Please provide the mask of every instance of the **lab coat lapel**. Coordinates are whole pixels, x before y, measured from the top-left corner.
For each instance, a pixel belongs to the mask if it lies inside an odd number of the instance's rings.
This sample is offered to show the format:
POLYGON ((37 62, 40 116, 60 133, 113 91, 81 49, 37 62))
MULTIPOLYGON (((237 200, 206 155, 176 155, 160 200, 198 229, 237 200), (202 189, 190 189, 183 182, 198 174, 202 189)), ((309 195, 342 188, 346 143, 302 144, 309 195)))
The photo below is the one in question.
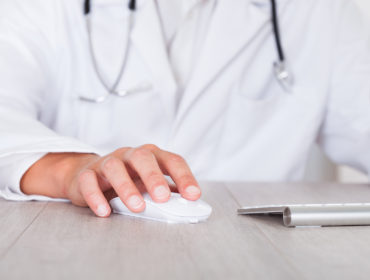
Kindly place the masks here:
POLYGON ((156 5, 153 0, 148 1, 141 1, 136 13, 134 25, 131 38, 132 39, 133 47, 139 51, 140 55, 148 65, 153 76, 153 81, 157 90, 161 96, 164 106, 169 118, 173 119, 175 115, 176 105, 176 97, 177 85, 171 68, 161 25, 156 5))
POLYGON ((219 1, 210 24, 207 36, 204 43, 199 60, 194 73, 189 83, 179 107, 177 118, 177 123, 181 121, 182 117, 187 113, 192 104, 207 87, 238 55, 260 32, 260 31, 269 24, 270 16, 270 10, 266 10, 266 4, 269 4, 270 0, 258 0, 254 1, 238 0, 226 0, 224 1, 219 1))

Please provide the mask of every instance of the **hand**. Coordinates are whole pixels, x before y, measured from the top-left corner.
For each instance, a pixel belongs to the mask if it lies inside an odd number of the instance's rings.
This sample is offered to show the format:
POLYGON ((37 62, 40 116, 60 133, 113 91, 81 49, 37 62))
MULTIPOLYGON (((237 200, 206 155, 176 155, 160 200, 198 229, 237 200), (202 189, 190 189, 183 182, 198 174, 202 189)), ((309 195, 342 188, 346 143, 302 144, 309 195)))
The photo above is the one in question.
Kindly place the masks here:
MULTIPOLYGON (((56 170, 45 167, 50 173, 65 169, 56 181, 64 181, 60 190, 53 193, 45 193, 45 190, 36 190, 36 194, 42 194, 54 197, 65 197, 71 200, 73 204, 80 206, 89 206, 96 215, 102 217, 108 217, 111 212, 109 204, 103 193, 109 190, 113 189, 127 207, 134 212, 142 212, 146 207, 141 193, 147 191, 155 202, 166 202, 170 197, 170 188, 164 175, 168 175, 173 179, 180 194, 188 200, 196 200, 200 198, 201 192, 198 184, 185 160, 178 155, 160 149, 153 145, 146 145, 136 148, 121 148, 103 157, 89 154, 53 154, 64 159, 55 160, 64 164, 54 164, 56 170)), ((47 160, 52 161, 49 157, 54 155, 50 154, 44 158, 44 163, 35 164, 22 178, 21 186, 23 191, 28 194, 35 194, 35 190, 31 186, 36 186, 37 182, 33 184, 29 176, 36 178, 41 171, 43 165, 48 165, 47 160)))

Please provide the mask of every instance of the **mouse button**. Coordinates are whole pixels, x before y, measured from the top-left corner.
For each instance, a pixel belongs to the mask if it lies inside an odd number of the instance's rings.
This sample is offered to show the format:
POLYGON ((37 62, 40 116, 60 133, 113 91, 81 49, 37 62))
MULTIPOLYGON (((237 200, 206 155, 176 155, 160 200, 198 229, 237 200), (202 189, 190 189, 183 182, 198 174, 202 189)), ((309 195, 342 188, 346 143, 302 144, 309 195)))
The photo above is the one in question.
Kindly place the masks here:
POLYGON ((163 211, 169 213, 169 214, 184 217, 195 217, 202 216, 208 214, 209 211, 206 210, 201 207, 198 206, 198 201, 190 201, 183 199, 170 199, 168 202, 164 203, 158 205, 158 204, 154 205, 162 209, 163 211))
POLYGON ((181 215, 177 215, 177 213, 173 213, 172 211, 167 211, 162 208, 156 206, 160 203, 154 203, 152 204, 148 204, 148 206, 141 216, 144 218, 154 220, 161 221, 173 224, 182 223, 192 223, 186 218, 182 217, 181 215))
POLYGON ((153 201, 148 193, 144 193, 146 194, 143 194, 144 200, 146 203, 146 207, 144 211, 143 210, 142 215, 146 217, 151 218, 168 221, 169 222, 177 222, 176 217, 179 213, 167 209, 172 207, 169 205, 171 200, 171 198, 169 202, 159 203, 153 201))
POLYGON ((118 197, 111 199, 109 203, 112 208, 114 213, 121 212, 129 212, 129 210, 121 200, 119 197, 118 197))
MULTIPOLYGON (((143 198, 145 202, 154 203, 161 204, 163 203, 158 203, 154 201, 148 192, 146 192, 142 194, 143 198)), ((172 199, 181 198, 181 195, 177 193, 171 193, 170 200, 172 199)))
POLYGON ((113 213, 123 215, 136 217, 145 219, 161 221, 168 222, 172 222, 170 221, 175 220, 170 216, 162 211, 162 210, 155 207, 153 207, 153 205, 149 203, 146 204, 146 208, 143 212, 135 213, 130 211, 119 198, 117 199, 115 198, 110 201, 110 204, 113 210, 113 213))
POLYGON ((140 217, 141 216, 144 218, 152 219, 157 220, 163 220, 161 221, 167 220, 167 215, 162 211, 156 207, 153 207, 153 205, 149 203, 148 203, 144 211, 140 213, 140 217))
POLYGON ((205 202, 201 200, 193 201, 194 205, 195 206, 191 207, 193 212, 197 214, 193 216, 199 216, 197 217, 204 216, 208 216, 210 215, 212 211, 212 207, 208 204, 205 202))
POLYGON ((159 209, 169 215, 176 216, 189 216, 189 214, 191 214, 189 210, 189 205, 184 203, 180 203, 177 199, 170 198, 169 201, 162 203, 150 202, 151 206, 159 209))
POLYGON ((181 195, 177 193, 171 193, 170 199, 166 202, 162 203, 158 203, 153 201, 148 193, 143 194, 144 199, 147 203, 147 207, 150 203, 151 206, 159 209, 168 215, 174 216, 185 217, 194 217, 205 216, 210 214, 211 210, 210 206, 206 203, 200 200, 194 201, 187 200, 181 197, 181 195))
POLYGON ((181 197, 177 198, 171 198, 171 202, 174 203, 184 205, 188 205, 190 201, 185 199, 181 197))

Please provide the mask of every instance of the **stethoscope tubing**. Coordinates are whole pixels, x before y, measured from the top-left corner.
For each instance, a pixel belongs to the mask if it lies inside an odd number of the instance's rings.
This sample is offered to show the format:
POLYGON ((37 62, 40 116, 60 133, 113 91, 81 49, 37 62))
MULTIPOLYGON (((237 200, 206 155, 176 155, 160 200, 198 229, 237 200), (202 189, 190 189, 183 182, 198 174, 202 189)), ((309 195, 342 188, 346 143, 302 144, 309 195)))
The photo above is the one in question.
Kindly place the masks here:
POLYGON ((284 63, 285 61, 285 57, 283 48, 281 42, 280 34, 278 17, 277 13, 277 9, 276 0, 271 0, 271 9, 273 33, 274 33, 275 41, 278 54, 278 56, 280 63, 284 63))
POLYGON ((136 0, 130 0, 128 6, 129 12, 128 29, 127 36, 125 41, 125 45, 123 57, 118 74, 112 86, 108 85, 100 71, 100 69, 95 52, 94 47, 92 35, 91 12, 91 0, 85 0, 84 5, 84 11, 86 26, 88 37, 88 43, 89 51, 95 72, 100 82, 106 90, 106 94, 97 97, 79 96, 80 100, 89 102, 98 103, 104 102, 110 95, 114 95, 122 97, 128 94, 128 91, 116 91, 123 77, 124 72, 127 64, 127 61, 131 44, 130 43, 130 36, 133 26, 133 21, 134 13, 136 9, 136 0))
MULTIPOLYGON (((119 96, 121 97, 125 96, 130 92, 137 92, 137 90, 116 91, 121 81, 125 71, 131 43, 130 42, 130 35, 133 28, 134 14, 136 10, 136 0, 129 0, 128 6, 129 12, 129 18, 128 29, 125 48, 121 65, 119 72, 112 86, 108 85, 100 71, 95 52, 92 38, 91 9, 91 0, 85 0, 83 9, 85 17, 88 36, 89 51, 95 72, 100 82, 106 90, 106 94, 98 97, 94 97, 80 96, 80 100, 96 103, 100 103, 106 100, 111 95, 119 96)), ((272 26, 275 42, 278 58, 278 60, 273 63, 274 75, 283 88, 288 92, 290 92, 290 88, 293 82, 292 78, 286 66, 284 50, 282 46, 279 25, 276 0, 271 0, 271 16, 272 26)))

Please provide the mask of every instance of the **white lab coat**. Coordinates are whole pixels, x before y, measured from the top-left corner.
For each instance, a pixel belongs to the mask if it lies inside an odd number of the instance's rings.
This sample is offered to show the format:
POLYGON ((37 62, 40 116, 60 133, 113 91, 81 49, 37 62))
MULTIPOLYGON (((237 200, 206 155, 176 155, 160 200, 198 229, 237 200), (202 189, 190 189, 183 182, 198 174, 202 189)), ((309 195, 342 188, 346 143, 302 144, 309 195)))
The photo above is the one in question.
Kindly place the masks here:
MULTIPOLYGON (((120 88, 130 88, 145 82, 151 85, 153 89, 121 98, 111 97, 103 104, 91 104, 78 100, 80 93, 98 97, 105 92, 94 71, 89 53, 81 0, 0 0, 0 188, 19 194, 19 178, 30 165, 46 152, 83 152, 108 153, 119 147, 151 143, 184 156, 199 180, 250 181, 282 181, 299 180, 302 176, 311 146, 317 140, 328 155, 337 162, 351 165, 366 172, 370 171, 370 54, 369 35, 353 2, 349 0, 278 0, 281 36, 290 69, 294 76, 294 85, 288 94, 274 78, 272 65, 277 56, 270 20, 270 0, 219 0, 216 7, 199 56, 199 60, 180 100, 176 82, 168 58, 160 24, 153 0, 139 0, 134 28, 131 36, 132 44, 126 70, 120 88)), ((100 63, 107 78, 114 78, 121 61, 123 31, 128 11, 122 11, 122 0, 95 0, 96 9, 104 16, 95 20, 95 28, 104 30, 105 38, 93 38, 102 57, 100 63), (113 25, 104 25, 108 16, 113 25), (108 8, 114 6, 120 7, 114 10, 108 8)))

